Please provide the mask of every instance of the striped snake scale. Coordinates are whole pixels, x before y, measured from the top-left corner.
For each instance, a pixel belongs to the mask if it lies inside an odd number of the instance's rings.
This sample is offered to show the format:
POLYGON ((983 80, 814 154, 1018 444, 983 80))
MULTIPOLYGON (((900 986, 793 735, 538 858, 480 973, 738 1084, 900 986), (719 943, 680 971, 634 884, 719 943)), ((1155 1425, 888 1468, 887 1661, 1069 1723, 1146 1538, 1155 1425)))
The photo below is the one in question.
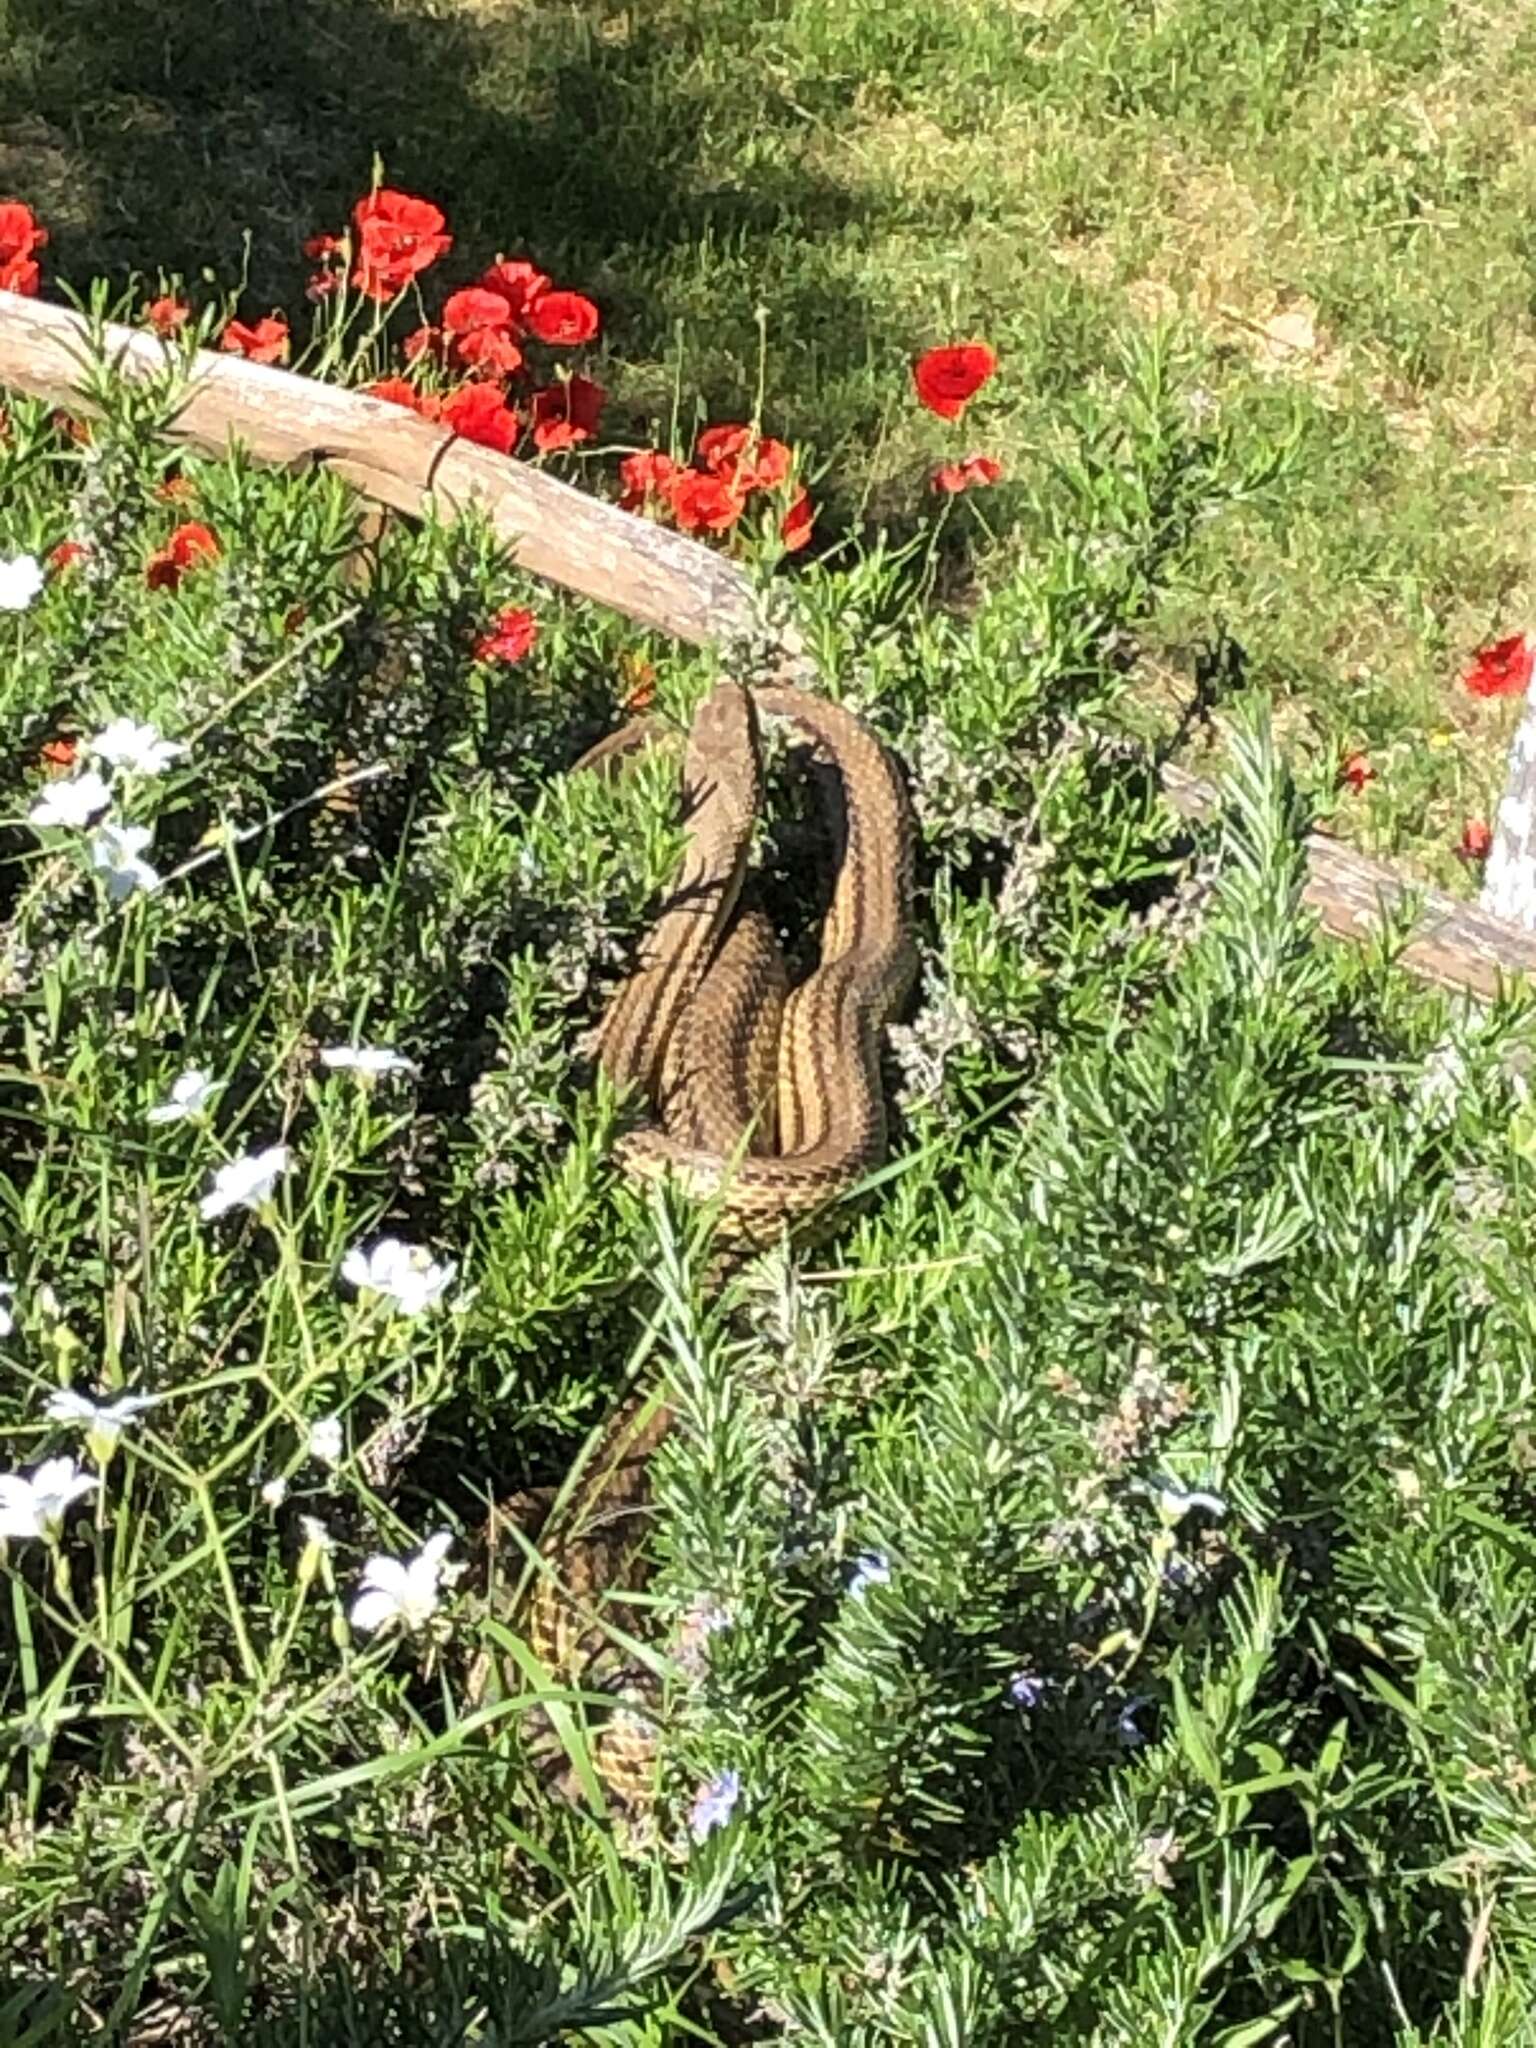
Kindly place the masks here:
MULTIPOLYGON (((632 1179, 672 1178, 690 1195, 716 1203, 716 1240, 727 1262, 794 1229, 854 1189, 885 1158, 887 1129, 879 1066, 884 1031, 908 993, 917 967, 910 908, 913 830, 899 769, 880 739, 850 710, 791 686, 720 681, 700 705, 689 734, 683 774, 686 845, 680 874, 644 944, 635 970, 613 998, 594 1035, 595 1057, 614 1085, 646 1105, 645 1120, 619 1138, 617 1160, 632 1179), (815 969, 792 989, 769 919, 742 899, 751 835, 762 802, 758 717, 782 719, 836 771, 828 815, 839 856, 815 969)), ((642 1807, 654 1768, 653 1683, 615 1643, 600 1613, 604 1598, 642 1583, 650 1458, 673 1418, 656 1396, 631 1398, 612 1419, 580 1480, 557 1511, 526 1615, 530 1643, 560 1682, 613 1692, 621 1701, 596 1733, 593 1755, 605 1780, 631 1807, 642 1807)), ((655 727, 640 721, 601 743, 577 767, 607 772, 655 738, 655 727)))

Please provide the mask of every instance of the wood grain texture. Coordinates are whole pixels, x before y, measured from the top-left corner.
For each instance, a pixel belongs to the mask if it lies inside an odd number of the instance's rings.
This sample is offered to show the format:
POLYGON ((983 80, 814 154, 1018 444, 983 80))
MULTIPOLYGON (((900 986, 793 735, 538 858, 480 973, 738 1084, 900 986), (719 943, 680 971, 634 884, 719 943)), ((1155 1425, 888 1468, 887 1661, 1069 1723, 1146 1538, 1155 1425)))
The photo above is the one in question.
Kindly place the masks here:
MULTIPOLYGON (((1305 840, 1309 874, 1303 897, 1329 932, 1346 939, 1365 940, 1378 935, 1385 923, 1401 919, 1411 906, 1415 914, 1411 934, 1396 958, 1406 970, 1445 989, 1468 991, 1489 1000, 1528 973, 1536 973, 1536 934, 1474 905, 1408 879, 1389 866, 1360 853, 1325 834, 1312 831, 1305 840)), ((1182 769, 1166 764, 1159 773, 1167 800, 1184 815, 1203 820, 1214 813, 1218 799, 1214 787, 1182 769)))
MULTIPOLYGON (((742 570, 705 546, 597 499, 515 458, 469 443, 391 403, 232 355, 199 350, 190 368, 187 393, 173 429, 175 437, 215 456, 237 442, 260 460, 296 467, 321 462, 372 500, 411 515, 480 505, 522 568, 650 626, 699 645, 751 628, 755 615, 751 586, 742 570)), ((0 292, 0 385, 78 410, 89 329, 72 309, 0 292)), ((151 332, 109 324, 105 330, 107 360, 123 379, 144 379, 165 374, 166 346, 151 332)))

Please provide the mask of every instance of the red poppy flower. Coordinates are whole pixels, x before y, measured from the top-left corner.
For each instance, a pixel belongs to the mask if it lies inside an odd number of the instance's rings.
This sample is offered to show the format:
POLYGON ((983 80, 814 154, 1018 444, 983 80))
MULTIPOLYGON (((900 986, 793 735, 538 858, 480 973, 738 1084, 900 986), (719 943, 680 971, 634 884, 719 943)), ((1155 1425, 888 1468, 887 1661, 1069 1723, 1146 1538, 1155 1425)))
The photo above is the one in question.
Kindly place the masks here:
POLYGON ((527 654, 536 642, 538 630, 536 620, 531 610, 510 607, 501 611, 493 622, 491 629, 477 639, 474 649, 475 658, 484 661, 518 662, 527 654))
POLYGON ((278 314, 262 318, 253 327, 234 318, 228 322, 221 337, 220 347, 226 352, 238 353, 254 363, 273 364, 287 360, 290 336, 285 316, 278 314))
POLYGON ((1462 679, 1467 690, 1475 696, 1485 698, 1524 695, 1529 687, 1536 662, 1536 638, 1517 633, 1478 650, 1462 679))
POLYGON ((171 295, 163 295, 151 301, 145 309, 145 318, 150 327, 163 338, 173 335, 190 319, 190 306, 171 295))
POLYGON ((340 238, 329 233, 321 232, 308 237, 302 245, 303 254, 312 261, 322 261, 340 253, 342 246, 340 238))
POLYGON ((512 314, 505 298, 500 294, 478 286, 470 286, 451 294, 444 304, 441 317, 442 330, 448 335, 457 336, 484 329, 506 327, 510 322, 512 314))
POLYGON ((771 437, 755 436, 751 426, 719 425, 705 429, 698 437, 696 457, 710 472, 732 477, 740 489, 747 492, 777 488, 789 479, 793 457, 787 445, 771 437))
POLYGON ((578 375, 537 390, 532 399, 533 439, 538 450, 549 452, 588 441, 595 437, 606 396, 604 389, 592 380, 578 375))
POLYGON ((441 402, 440 416, 456 435, 503 453, 510 453, 518 438, 519 424, 516 413, 507 406, 496 386, 486 383, 466 383, 447 395, 441 402))
POLYGON ((413 364, 426 355, 443 351, 444 339, 440 328, 424 323, 407 336, 402 344, 402 355, 407 363, 413 364))
POLYGON ((549 289, 551 280, 531 263, 501 259, 489 267, 478 281, 480 288, 494 292, 506 302, 512 323, 520 332, 526 325, 531 306, 549 289))
POLYGON ((217 559, 221 551, 216 537, 207 526, 197 522, 187 522, 176 527, 164 545, 152 555, 146 567, 146 580, 151 588, 177 588, 184 573, 201 563, 217 559))
POLYGON ((313 303, 320 303, 337 293, 341 286, 341 274, 334 270, 318 269, 305 281, 305 297, 313 303))
POLYGON ((490 378, 505 379, 522 366, 522 352, 509 329, 483 328, 462 335, 454 342, 454 355, 459 364, 490 378))
POLYGON ((40 271, 32 252, 48 243, 49 233, 39 225, 30 207, 19 201, 0 202, 0 291, 9 291, 21 296, 36 296, 40 271))
POLYGON ((0 263, 31 255, 32 251, 49 243, 49 232, 39 225, 31 208, 20 201, 0 201, 0 263))
POLYGON ((740 518, 745 506, 745 496, 730 477, 687 469, 678 472, 668 485, 667 496, 671 511, 679 527, 686 532, 727 530, 740 518))
POLYGON ((809 544, 816 514, 810 503, 808 491, 802 487, 796 494, 780 526, 780 537, 786 552, 798 552, 809 544))
POLYGON ((19 296, 32 297, 38 294, 40 282, 40 270, 36 261, 28 256, 17 256, 0 263, 0 292, 9 292, 19 296))
POLYGON ((941 465, 933 474, 932 485, 935 490, 951 494, 960 493, 976 486, 996 484, 1003 474, 1002 464, 992 457, 981 454, 973 454, 958 462, 941 465))
POLYGON ((1492 833, 1487 821, 1479 817, 1467 820, 1456 851, 1460 857, 1472 862, 1481 862, 1487 859, 1492 843, 1492 833))
POLYGON ((619 502, 621 509, 638 512, 653 498, 668 496, 675 478, 681 474, 680 467, 671 457, 655 449, 630 454, 621 462, 619 473, 623 490, 619 502))
POLYGON ((392 298, 452 246, 452 237, 445 233, 442 211, 430 202, 387 188, 380 188, 359 201, 354 209, 357 252, 353 282, 368 296, 380 301, 392 298))
POLYGON ((164 478, 155 489, 155 496, 161 501, 171 503, 190 501, 197 496, 197 487, 193 479, 180 475, 164 478))
POLYGON ((1369 784, 1377 779, 1375 770, 1364 751, 1353 751, 1345 756, 1339 772, 1339 780, 1357 794, 1369 784))
POLYGON ((46 739, 39 749, 39 755, 46 775, 52 778, 62 775, 75 764, 79 754, 81 741, 79 735, 63 735, 46 739))
POLYGON ((47 559, 50 567, 57 573, 62 573, 75 563, 88 557, 90 551, 87 544, 73 539, 66 539, 57 544, 51 551, 47 559))
POLYGON ((389 377, 362 387, 362 394, 400 406, 429 418, 437 416, 438 402, 434 396, 420 391, 405 378, 389 377))
POLYGON ((918 360, 912 373, 918 398, 925 407, 946 420, 958 420, 964 408, 994 373, 998 362, 995 352, 985 343, 974 342, 930 349, 918 360))
POLYGON ((527 310, 526 323, 531 332, 546 343, 562 346, 577 346, 592 340, 599 331, 600 319, 597 307, 583 295, 569 291, 547 291, 535 299, 527 310))

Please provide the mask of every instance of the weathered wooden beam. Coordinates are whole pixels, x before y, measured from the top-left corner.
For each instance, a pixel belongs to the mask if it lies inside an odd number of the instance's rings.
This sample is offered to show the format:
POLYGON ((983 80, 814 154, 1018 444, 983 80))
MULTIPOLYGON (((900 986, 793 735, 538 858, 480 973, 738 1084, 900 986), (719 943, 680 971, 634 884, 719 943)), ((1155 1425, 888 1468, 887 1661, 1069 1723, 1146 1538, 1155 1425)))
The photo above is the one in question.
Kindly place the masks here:
MULTIPOLYGON (((1397 956, 1401 965, 1419 977, 1448 989, 1468 991, 1489 1000, 1527 974, 1536 973, 1536 934, 1472 904, 1406 878, 1388 866, 1316 830, 1305 840, 1309 873, 1303 900, 1316 910, 1325 929, 1343 939, 1364 940, 1379 934, 1385 924, 1414 913, 1411 935, 1397 956)), ((1183 814, 1201 820, 1217 808, 1217 793, 1211 785, 1180 768, 1168 764, 1160 771, 1163 790, 1171 804, 1183 814)))
MULTIPOLYGON (((190 367, 186 396, 172 431, 176 438, 217 456, 237 442, 259 459, 285 465, 324 464, 370 498, 409 515, 479 506, 524 569, 672 635, 701 645, 750 628, 755 615, 750 582, 741 569, 713 550, 580 491, 524 462, 473 444, 388 402, 229 354, 198 351, 190 367)), ((0 292, 0 384, 61 405, 79 408, 89 329, 72 309, 0 292)), ((140 380, 165 374, 167 347, 151 332, 110 324, 105 329, 106 358, 117 376, 140 380)))

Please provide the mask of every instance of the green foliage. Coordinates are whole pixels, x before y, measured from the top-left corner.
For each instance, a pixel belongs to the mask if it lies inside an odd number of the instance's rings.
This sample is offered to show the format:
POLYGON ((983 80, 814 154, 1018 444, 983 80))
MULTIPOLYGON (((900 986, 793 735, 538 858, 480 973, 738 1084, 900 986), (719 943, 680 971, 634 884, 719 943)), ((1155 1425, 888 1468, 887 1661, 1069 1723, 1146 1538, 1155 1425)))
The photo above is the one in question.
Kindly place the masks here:
MULTIPOLYGON (((1258 718, 1235 727, 1219 822, 1193 839, 1168 816, 1124 713, 1124 643, 1224 512, 1275 473, 1193 419, 1161 346, 1127 355, 1115 431, 1084 411, 1040 495, 1033 550, 969 619, 928 603, 937 564, 886 546, 782 588, 828 679, 880 723, 909 765, 921 831, 921 996, 892 1041, 894 1157, 831 1243, 769 1258, 713 1299, 701 1220, 619 1186, 608 1151, 616 1112, 582 1067, 580 1038, 624 968, 679 847, 666 762, 612 784, 561 772, 619 715, 610 678, 635 636, 528 588, 474 525, 386 536, 368 589, 343 580, 355 511, 331 480, 172 457, 155 432, 174 391, 115 394, 88 445, 21 403, 0 453, 0 558, 72 537, 90 549, 0 631, 0 1190, 0 1413, 10 1470, 71 1453, 100 1481, 48 1540, 14 1540, 0 1559, 6 2039, 157 2029, 201 2040, 961 2043, 1469 2043, 1523 2039, 1532 1961, 1531 1455, 1536 1335, 1523 1282, 1533 1150, 1525 1006, 1454 1020, 1367 955, 1325 947, 1300 904, 1306 808, 1258 718), (603 1702, 555 1691, 510 1618, 476 1534, 489 1503, 560 1480, 614 1394, 632 1380, 662 1386, 680 1418, 656 1460, 655 1576, 625 1621, 666 1674, 665 1776, 651 1838, 607 1813, 590 1746, 603 1702), (53 737, 131 715, 187 747, 161 774, 113 776, 162 882, 114 901, 79 831, 34 825, 53 737), (454 1532, 436 1610, 378 1635, 348 1625, 367 1559, 411 1554, 437 1529, 454 1532), (457 1268, 438 1302, 408 1316, 340 1277, 348 1254, 389 1234, 457 1268), (164 590, 143 571, 178 516, 156 487, 177 468, 222 551, 164 590), (110 1446, 44 1411, 59 1388, 157 1397, 110 1446), (254 1208, 200 1214, 215 1169, 280 1144, 289 1166, 254 1208), (511 601, 536 604, 540 640, 513 668, 475 658, 478 629, 511 601), (567 1807, 546 1788, 528 1721, 550 1717, 585 1792, 567 1807), (412 1070, 373 1077, 324 1065, 324 1047, 392 1047, 412 1070), (200 1116, 151 1119, 190 1067, 220 1084, 200 1116)), ((804 789, 781 760, 764 879, 798 921, 815 916, 792 824, 804 789)), ((694 701, 707 664, 651 649, 670 711, 694 701)))

